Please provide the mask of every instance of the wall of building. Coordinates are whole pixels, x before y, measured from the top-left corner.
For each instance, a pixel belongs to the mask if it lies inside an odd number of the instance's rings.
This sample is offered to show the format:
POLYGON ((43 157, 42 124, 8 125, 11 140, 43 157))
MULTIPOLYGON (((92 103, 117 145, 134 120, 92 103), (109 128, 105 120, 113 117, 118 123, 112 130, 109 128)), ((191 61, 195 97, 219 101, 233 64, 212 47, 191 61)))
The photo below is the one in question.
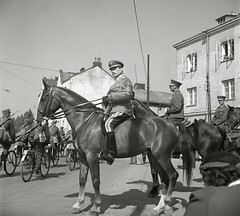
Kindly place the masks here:
MULTIPOLYGON (((235 82, 235 99, 226 101, 226 104, 233 106, 240 106, 240 36, 240 23, 238 20, 234 25, 230 25, 224 28, 219 28, 213 31, 209 31, 209 67, 210 87, 211 103, 212 113, 213 115, 218 105, 217 96, 224 94, 224 89, 222 81, 234 78, 235 82), (234 39, 234 59, 226 62, 221 63, 217 61, 217 44, 218 44, 232 38, 234 39)), ((185 114, 190 120, 202 118, 206 118, 207 110, 206 74, 207 68, 206 57, 206 47, 207 43, 206 36, 202 35, 198 40, 189 40, 189 43, 177 49, 177 79, 183 83, 180 89, 184 96, 185 100, 185 114), (182 63, 184 59, 188 54, 197 52, 197 71, 188 73, 183 73, 182 69, 183 65, 182 63), (197 87, 197 106, 188 106, 187 89, 191 88, 193 87, 197 87)))

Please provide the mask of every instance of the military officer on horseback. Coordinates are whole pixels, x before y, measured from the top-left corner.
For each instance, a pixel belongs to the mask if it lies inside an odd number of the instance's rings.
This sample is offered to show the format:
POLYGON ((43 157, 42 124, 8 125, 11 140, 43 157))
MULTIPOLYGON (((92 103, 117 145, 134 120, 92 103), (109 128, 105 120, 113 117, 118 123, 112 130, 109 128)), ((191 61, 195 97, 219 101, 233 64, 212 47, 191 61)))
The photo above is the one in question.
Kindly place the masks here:
POLYGON ((212 124, 216 126, 220 127, 224 130, 225 130, 224 125, 224 124, 227 119, 228 108, 225 104, 225 98, 227 97, 223 96, 219 96, 217 97, 218 99, 219 105, 216 110, 212 120, 211 121, 212 124))
POLYGON ((111 70, 112 74, 116 80, 114 84, 110 88, 106 96, 103 97, 102 100, 106 107, 104 114, 105 114, 104 121, 107 141, 104 142, 104 146, 103 151, 99 154, 99 158, 107 161, 110 166, 113 162, 117 154, 116 142, 115 137, 114 130, 117 126, 131 117, 133 113, 131 100, 133 99, 133 87, 130 79, 126 77, 123 73, 123 69, 124 65, 121 61, 115 60, 111 60, 108 65, 110 70, 111 70))
POLYGON ((172 121, 176 126, 184 120, 184 99, 182 94, 179 89, 182 84, 182 83, 179 82, 175 80, 171 79, 171 81, 169 85, 170 91, 173 92, 172 97, 170 101, 169 107, 166 112, 165 114, 166 118, 172 121))

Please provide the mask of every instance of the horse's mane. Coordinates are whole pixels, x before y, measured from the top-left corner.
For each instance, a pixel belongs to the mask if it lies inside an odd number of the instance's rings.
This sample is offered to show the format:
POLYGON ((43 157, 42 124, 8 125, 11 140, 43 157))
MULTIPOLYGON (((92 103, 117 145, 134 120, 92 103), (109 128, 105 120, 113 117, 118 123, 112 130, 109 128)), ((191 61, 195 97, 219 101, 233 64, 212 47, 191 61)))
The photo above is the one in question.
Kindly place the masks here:
POLYGON ((88 102, 90 103, 85 106, 88 107, 90 106, 95 108, 99 111, 102 111, 102 109, 97 107, 96 105, 88 100, 84 97, 72 90, 67 88, 57 86, 57 88, 64 92, 67 92, 65 93, 69 94, 75 98, 80 98, 78 99, 82 101, 82 103, 88 102))
POLYGON ((150 116, 148 115, 154 116, 158 116, 156 113, 149 108, 142 102, 137 99, 134 99, 135 113, 133 113, 137 116, 135 117, 138 117, 137 111, 139 111, 145 115, 146 117, 146 115, 150 116))

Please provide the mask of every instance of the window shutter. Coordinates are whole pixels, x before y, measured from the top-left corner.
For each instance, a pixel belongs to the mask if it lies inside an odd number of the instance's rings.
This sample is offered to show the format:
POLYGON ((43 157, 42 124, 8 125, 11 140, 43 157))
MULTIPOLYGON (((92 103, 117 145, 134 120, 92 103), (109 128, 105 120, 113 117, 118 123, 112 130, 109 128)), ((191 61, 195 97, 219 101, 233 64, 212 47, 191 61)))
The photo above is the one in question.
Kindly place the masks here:
POLYGON ((184 79, 186 75, 186 55, 182 55, 182 79, 184 79))
POLYGON ((218 65, 221 61, 221 48, 220 50, 221 44, 218 42, 216 42, 216 54, 215 52, 216 58, 216 62, 218 65))
POLYGON ((234 39, 230 39, 229 42, 229 47, 230 51, 229 49, 229 55, 230 59, 234 59, 234 39))

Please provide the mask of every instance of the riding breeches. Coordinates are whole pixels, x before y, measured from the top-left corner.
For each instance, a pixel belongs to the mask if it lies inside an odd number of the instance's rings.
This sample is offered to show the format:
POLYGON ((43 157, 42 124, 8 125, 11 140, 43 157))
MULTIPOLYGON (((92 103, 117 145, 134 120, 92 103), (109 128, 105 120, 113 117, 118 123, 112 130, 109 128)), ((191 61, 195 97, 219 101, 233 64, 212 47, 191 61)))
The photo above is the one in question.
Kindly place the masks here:
POLYGON ((113 132, 116 127, 117 126, 125 121, 131 117, 131 116, 128 115, 124 113, 120 112, 116 112, 114 113, 110 113, 109 117, 106 118, 105 123, 105 128, 107 133, 109 132, 113 132))

